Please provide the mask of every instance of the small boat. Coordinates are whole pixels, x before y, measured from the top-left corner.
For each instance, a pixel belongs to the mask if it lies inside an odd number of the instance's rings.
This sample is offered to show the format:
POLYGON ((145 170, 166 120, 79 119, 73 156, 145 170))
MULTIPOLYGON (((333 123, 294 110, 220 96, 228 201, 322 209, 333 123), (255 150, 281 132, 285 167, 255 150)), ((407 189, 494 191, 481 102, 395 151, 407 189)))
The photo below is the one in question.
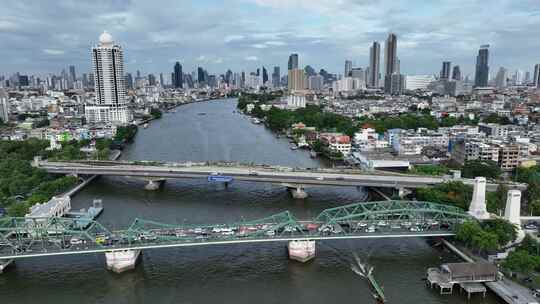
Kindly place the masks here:
POLYGON ((252 121, 252 123, 256 124, 260 124, 261 122, 259 119, 255 118, 253 118, 252 121))
POLYGON ((310 157, 312 158, 316 158, 317 156, 317 152, 316 152, 312 150, 311 152, 310 150, 310 157))
POLYGON ((148 126, 148 123, 144 123, 146 124, 143 124, 143 128, 145 129, 148 128, 149 124, 148 126))
POLYGON ((205 115, 207 114, 204 112, 199 112, 198 115, 202 115, 200 116, 205 115))
POLYGON ((293 143, 290 147, 291 150, 297 150, 298 148, 298 146, 294 144, 293 143))

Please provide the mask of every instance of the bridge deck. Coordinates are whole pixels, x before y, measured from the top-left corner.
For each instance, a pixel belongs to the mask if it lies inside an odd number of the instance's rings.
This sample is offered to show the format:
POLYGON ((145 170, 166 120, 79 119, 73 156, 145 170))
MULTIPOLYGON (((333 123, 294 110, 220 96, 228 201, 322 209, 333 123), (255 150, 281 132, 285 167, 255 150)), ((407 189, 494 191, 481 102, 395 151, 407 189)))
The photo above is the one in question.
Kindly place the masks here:
MULTIPOLYGON (((135 163, 130 164, 123 162, 106 162, 101 165, 71 162, 40 162, 36 165, 52 173, 67 174, 128 176, 151 178, 203 178, 213 175, 223 175, 232 177, 237 180, 245 181, 290 184, 335 186, 366 186, 418 188, 442 183, 453 179, 446 177, 390 174, 386 175, 376 174, 369 174, 355 170, 307 169, 259 166, 235 166, 201 165, 192 166, 184 164, 180 165, 165 164, 161 165, 143 165, 135 163)), ((486 186, 489 191, 497 190, 498 184, 488 183, 486 186)), ((509 184, 510 188, 526 189, 524 184, 509 184)), ((473 185, 475 180, 469 179, 456 179, 466 184, 473 185)))

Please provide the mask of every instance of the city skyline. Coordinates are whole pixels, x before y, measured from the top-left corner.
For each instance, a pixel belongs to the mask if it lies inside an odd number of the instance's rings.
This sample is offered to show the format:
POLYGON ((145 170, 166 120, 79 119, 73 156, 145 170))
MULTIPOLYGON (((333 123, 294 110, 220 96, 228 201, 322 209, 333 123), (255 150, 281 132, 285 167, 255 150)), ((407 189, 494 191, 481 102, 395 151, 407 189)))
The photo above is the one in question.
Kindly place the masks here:
POLYGON ((2 7, 6 13, 0 21, 0 38, 12 47, 0 50, 3 69, 0 73, 49 73, 74 64, 79 72, 90 71, 90 64, 85 59, 95 43, 95 36, 107 29, 125 49, 126 69, 130 73, 138 69, 151 73, 166 72, 178 60, 188 72, 200 66, 207 68, 210 73, 221 73, 227 69, 249 71, 261 66, 280 66, 282 70, 286 69, 288 54, 299 53, 302 67, 309 64, 317 70, 321 68, 341 75, 345 59, 353 60, 354 66, 365 67, 369 65, 369 49, 374 41, 383 42, 390 31, 397 34, 401 72, 405 74, 437 74, 442 61, 449 61, 461 67, 462 75, 473 77, 475 66, 475 53, 480 45, 491 44, 490 65, 496 70, 501 65, 511 70, 520 69, 531 72, 537 60, 534 53, 538 42, 529 39, 540 21, 536 10, 530 10, 530 1, 499 1, 490 7, 490 13, 484 12, 481 4, 456 1, 434 5, 424 1, 396 2, 394 7, 384 4, 365 4, 347 0, 337 2, 327 1, 235 0, 235 5, 226 6, 209 0, 196 3, 146 5, 129 1, 102 1, 74 6, 67 1, 55 1, 42 6, 9 1, 2 7), (452 15, 453 20, 435 18, 452 15), (304 12, 301 17, 294 19, 298 11, 304 12), (500 18, 494 20, 492 16, 500 12, 500 18), (165 11, 159 7, 171 7, 165 11))

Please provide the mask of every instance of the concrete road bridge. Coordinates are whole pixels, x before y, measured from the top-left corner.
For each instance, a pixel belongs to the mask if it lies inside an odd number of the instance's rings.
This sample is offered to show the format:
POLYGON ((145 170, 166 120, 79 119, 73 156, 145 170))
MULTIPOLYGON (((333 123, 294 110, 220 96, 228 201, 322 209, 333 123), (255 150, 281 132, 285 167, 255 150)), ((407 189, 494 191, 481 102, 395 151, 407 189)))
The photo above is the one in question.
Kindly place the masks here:
POLYGON ((289 242, 289 254, 292 259, 303 261, 309 260, 315 256, 315 241, 374 238, 436 237, 453 235, 457 225, 473 217, 459 208, 430 202, 410 201, 383 201, 358 203, 324 210, 316 218, 299 220, 287 211, 256 220, 221 224, 169 224, 140 219, 136 219, 130 226, 124 229, 113 231, 95 221, 90 222, 88 226, 82 227, 76 218, 22 218, 4 217, 0 218, 0 271, 10 263, 17 259, 37 257, 80 254, 105 253, 108 268, 120 272, 134 267, 141 250, 161 248, 271 242, 289 242))
MULTIPOLYGON (((232 180, 280 184, 287 187, 295 198, 304 198, 308 196, 304 188, 311 186, 352 186, 383 187, 396 189, 400 198, 405 194, 405 190, 430 186, 453 180, 462 182, 469 185, 475 185, 475 180, 463 178, 459 176, 426 176, 399 174, 383 174, 369 173, 354 169, 291 168, 290 167, 259 165, 247 165, 235 163, 212 163, 208 162, 200 163, 167 163, 132 161, 87 161, 65 162, 49 162, 36 159, 33 165, 52 173, 77 175, 97 175, 126 176, 144 179, 148 182, 145 189, 156 190, 166 179, 199 178, 232 181, 232 180)), ((499 186, 495 183, 488 183, 484 181, 487 191, 495 191, 499 186)), ((525 184, 507 184, 512 189, 527 189, 525 184)))

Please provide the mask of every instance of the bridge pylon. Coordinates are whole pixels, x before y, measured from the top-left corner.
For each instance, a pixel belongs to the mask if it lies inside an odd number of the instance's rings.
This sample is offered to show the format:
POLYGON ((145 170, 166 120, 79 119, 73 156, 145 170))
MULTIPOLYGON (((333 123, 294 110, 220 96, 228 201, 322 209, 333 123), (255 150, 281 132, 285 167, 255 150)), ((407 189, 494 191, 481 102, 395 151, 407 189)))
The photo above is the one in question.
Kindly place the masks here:
POLYGON ((135 268, 136 264, 141 253, 141 250, 118 250, 116 251, 111 251, 105 253, 107 268, 108 269, 116 273, 121 273, 135 268))
POLYGON ((486 202, 486 181, 485 177, 476 177, 474 183, 473 196, 470 204, 468 213, 477 219, 482 220, 491 218, 487 211, 486 202))
POLYGON ((316 257, 316 242, 312 240, 292 240, 294 241, 289 241, 288 246, 288 251, 290 259, 298 261, 304 263, 316 257))

